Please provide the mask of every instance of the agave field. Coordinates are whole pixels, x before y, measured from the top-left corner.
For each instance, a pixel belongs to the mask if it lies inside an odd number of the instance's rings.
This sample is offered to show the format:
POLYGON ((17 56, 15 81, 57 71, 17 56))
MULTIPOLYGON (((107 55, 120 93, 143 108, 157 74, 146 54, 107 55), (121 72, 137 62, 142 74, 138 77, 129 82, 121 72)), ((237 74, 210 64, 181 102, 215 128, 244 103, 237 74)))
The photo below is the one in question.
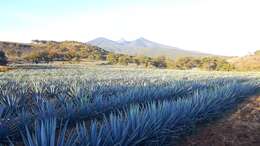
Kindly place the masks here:
POLYGON ((241 102, 247 98, 259 92, 260 86, 260 73, 235 73, 192 71, 180 71, 153 69, 133 69, 115 68, 74 66, 67 66, 63 68, 23 69, 15 70, 5 73, 0 73, 0 141, 1 145, 50 146, 120 146, 167 145, 177 145, 182 138, 191 134, 199 126, 216 120, 220 118, 226 113, 233 109, 241 102))

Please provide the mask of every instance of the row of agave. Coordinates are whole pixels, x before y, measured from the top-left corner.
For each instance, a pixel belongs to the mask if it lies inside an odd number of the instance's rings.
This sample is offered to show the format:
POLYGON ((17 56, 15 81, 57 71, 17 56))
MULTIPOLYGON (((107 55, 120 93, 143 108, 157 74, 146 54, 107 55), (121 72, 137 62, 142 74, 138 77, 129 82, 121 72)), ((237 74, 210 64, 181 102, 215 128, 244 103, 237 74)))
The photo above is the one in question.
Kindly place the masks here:
POLYGON ((79 120, 83 120, 95 118, 104 114, 108 114, 114 111, 126 108, 133 104, 141 104, 153 101, 160 101, 170 99, 175 99, 187 96, 191 94, 196 90, 208 88, 211 88, 217 84, 222 85, 228 80, 208 81, 201 82, 195 81, 184 81, 164 82, 156 85, 151 83, 145 86, 143 80, 135 86, 130 85, 126 86, 112 86, 106 86, 107 81, 102 86, 98 85, 88 89, 90 85, 89 81, 80 81, 73 84, 68 89, 61 84, 65 82, 59 80, 58 82, 51 81, 51 84, 47 83, 33 84, 31 90, 29 84, 26 86, 22 85, 20 88, 18 83, 12 82, 3 85, 0 93, 1 99, 0 113, 2 122, 0 125, 2 127, 0 131, 0 138, 5 140, 7 136, 13 135, 22 127, 26 124, 33 122, 35 119, 44 118, 50 115, 55 115, 62 119, 66 118, 72 122, 78 122, 79 120), (90 91, 90 93, 85 91, 90 91))
POLYGON ((135 78, 138 79, 156 77, 164 78, 169 79, 179 79, 188 78, 190 79, 203 78, 230 77, 243 77, 248 76, 255 77, 259 77, 259 73, 255 72, 248 73, 220 72, 210 72, 210 73, 202 71, 180 71, 172 70, 148 69, 150 70, 144 69, 136 69, 118 68, 120 69, 114 68, 110 68, 98 67, 100 68, 82 67, 73 65, 73 67, 60 68, 48 69, 30 69, 26 70, 24 69, 12 71, 4 74, 0 73, 0 80, 7 78, 12 79, 31 79, 35 80, 36 79, 49 78, 53 79, 54 78, 62 78, 79 77, 97 79, 116 79, 120 78, 125 79, 131 79, 135 78))
MULTIPOLYGON (((196 125, 211 121, 222 116, 226 112, 234 107, 248 96, 252 95, 259 89, 259 85, 247 83, 233 83, 220 87, 199 91, 187 98, 182 98, 175 100, 155 102, 133 105, 117 113, 111 113, 109 117, 105 116, 103 121, 94 120, 90 123, 81 122, 77 123, 74 129, 68 128, 68 120, 63 124, 57 120, 57 116, 50 116, 46 118, 35 121, 34 130, 30 130, 29 126, 25 126, 25 130, 21 131, 23 142, 24 145, 31 146, 62 146, 60 145, 69 146, 112 146, 116 145, 120 146, 159 145, 176 145, 178 141, 181 137, 186 135, 193 131, 196 125)), ((10 144, 13 144, 10 139, 10 144)))
MULTIPOLYGON (((239 78, 226 78, 207 80, 181 81, 170 79, 164 79, 156 77, 130 78, 96 79, 86 79, 85 77, 73 78, 67 78, 61 77, 47 79, 23 80, 24 79, 14 80, 9 78, 1 80, 0 85, 1 90, 0 95, 0 114, 1 118, 0 125, 0 141, 4 143, 15 144, 20 144, 23 139, 24 145, 72 145, 76 144, 87 145, 134 145, 153 144, 145 141, 163 141, 151 138, 146 139, 140 143, 131 137, 122 138, 129 140, 127 142, 116 135, 111 138, 109 135, 113 135, 110 130, 115 133, 131 135, 131 129, 128 133, 119 128, 128 128, 121 125, 115 125, 115 123, 126 122, 135 122, 134 125, 139 127, 138 122, 142 123, 142 118, 136 121, 131 117, 132 113, 136 113, 136 116, 150 113, 150 111, 163 112, 161 109, 170 103, 174 108, 179 101, 192 101, 197 104, 195 100, 191 100, 197 95, 197 97, 203 95, 207 96, 214 92, 218 96, 227 96, 227 100, 233 99, 230 97, 235 97, 230 107, 234 106, 241 98, 253 93, 258 86, 253 84, 248 84, 249 79, 239 78), (222 95, 221 91, 231 89, 230 94, 222 95), (241 94, 232 93, 241 89, 241 94), (114 122, 114 125, 106 126, 114 122), (35 130, 31 130, 34 126, 35 130), (117 141, 121 139, 121 142, 117 141)), ((165 117, 153 124, 159 127, 165 117)), ((126 125, 132 123, 120 123, 126 125)), ((164 137, 164 134, 157 134, 164 137)), ((221 102, 216 99, 216 103, 221 102)), ((179 133, 185 133, 183 130, 179 133)), ((224 109, 219 114, 223 113, 224 109)))

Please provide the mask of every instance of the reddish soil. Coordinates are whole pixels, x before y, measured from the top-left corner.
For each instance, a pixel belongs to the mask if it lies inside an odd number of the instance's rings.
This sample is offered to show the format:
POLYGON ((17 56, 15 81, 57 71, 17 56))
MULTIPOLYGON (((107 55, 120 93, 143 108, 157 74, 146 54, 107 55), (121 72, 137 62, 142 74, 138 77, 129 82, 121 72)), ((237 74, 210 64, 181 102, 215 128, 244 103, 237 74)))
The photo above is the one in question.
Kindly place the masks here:
POLYGON ((180 145, 183 146, 260 146, 260 96, 256 96, 250 98, 245 102, 240 105, 237 109, 226 117, 216 122, 200 128, 197 133, 191 136, 186 137, 180 145))

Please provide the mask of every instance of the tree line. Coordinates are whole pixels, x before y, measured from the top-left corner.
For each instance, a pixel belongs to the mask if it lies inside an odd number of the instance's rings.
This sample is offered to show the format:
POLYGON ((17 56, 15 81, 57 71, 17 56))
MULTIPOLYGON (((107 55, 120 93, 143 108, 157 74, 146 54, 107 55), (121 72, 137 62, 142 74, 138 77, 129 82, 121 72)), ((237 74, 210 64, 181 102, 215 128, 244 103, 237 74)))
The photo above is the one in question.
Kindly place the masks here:
MULTIPOLYGON (((106 61, 110 64, 116 64, 125 65, 134 64, 146 67, 162 68, 177 69, 182 70, 197 69, 213 71, 228 71, 237 70, 237 68, 232 64, 228 62, 225 58, 217 57, 181 57, 174 59, 168 58, 163 56, 157 57, 151 57, 139 55, 140 56, 134 56, 123 54, 118 54, 111 52, 106 51, 101 48, 93 46, 87 44, 74 41, 65 41, 61 42, 49 41, 39 41, 35 40, 31 45, 32 51, 22 56, 22 60, 33 63, 47 63, 55 61, 80 61, 81 59, 85 59, 93 61, 94 60, 98 61, 101 60, 106 61)), ((6 53, 0 50, 0 65, 7 65, 7 60, 6 53)), ((254 55, 259 56, 260 54, 260 50, 256 51, 254 55)))
MULTIPOLYGON (((87 52, 81 52, 82 54, 76 52, 72 52, 64 50, 60 53, 54 50, 48 51, 36 51, 31 53, 27 55, 24 59, 33 63, 48 63, 54 61, 64 61, 79 60, 83 58, 87 58, 90 60, 106 60, 110 64, 118 64, 125 65, 132 64, 141 65, 145 67, 167 68, 185 70, 197 68, 206 70, 229 71, 236 69, 232 64, 229 63, 224 59, 216 57, 206 57, 202 58, 186 57, 182 57, 175 60, 167 58, 163 56, 154 58, 145 56, 131 56, 123 54, 108 53, 107 55, 101 54, 97 52, 86 55, 87 52)), ((4 52, 0 50, 0 65, 7 65, 7 58, 4 52)))
POLYGON ((204 57, 200 58, 190 57, 181 57, 174 60, 174 59, 167 58, 163 56, 159 57, 153 57, 155 58, 144 56, 132 56, 120 54, 109 53, 107 57, 107 61, 111 64, 116 64, 127 65, 131 63, 137 64, 138 65, 142 65, 146 67, 166 68, 173 69, 187 70, 190 69, 200 69, 214 71, 212 70, 221 71, 230 71, 235 70, 235 66, 229 63, 224 59, 219 57, 204 57))
MULTIPOLYGON (((197 68, 205 70, 209 70, 214 71, 212 70, 223 71, 230 71, 235 70, 235 67, 224 59, 217 57, 205 57, 201 58, 189 57, 182 57, 174 60, 163 56, 159 57, 153 57, 155 58, 144 56, 133 56, 122 54, 109 53, 105 55, 97 52, 90 54, 86 55, 85 52, 80 52, 84 54, 79 55, 77 52, 72 52, 64 50, 60 53, 53 50, 49 51, 41 51, 33 52, 27 55, 25 59, 33 63, 48 63, 54 61, 66 61, 77 60, 83 58, 87 58, 90 60, 106 60, 110 64, 116 64, 125 65, 132 64, 141 65, 145 67, 167 68, 172 69, 178 69, 182 70, 195 69, 197 68)), ((7 58, 4 52, 0 50, 0 65, 7 65, 7 58)))

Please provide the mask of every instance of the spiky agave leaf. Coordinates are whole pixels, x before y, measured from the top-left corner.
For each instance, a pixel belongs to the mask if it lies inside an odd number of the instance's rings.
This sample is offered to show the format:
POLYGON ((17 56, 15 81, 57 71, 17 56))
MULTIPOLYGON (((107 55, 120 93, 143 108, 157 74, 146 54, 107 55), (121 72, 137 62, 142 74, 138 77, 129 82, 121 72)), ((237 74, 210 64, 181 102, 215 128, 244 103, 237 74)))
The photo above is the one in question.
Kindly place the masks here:
POLYGON ((64 122, 66 123, 63 125, 58 126, 57 119, 55 118, 48 118, 50 119, 45 119, 36 121, 35 123, 34 130, 29 130, 29 127, 27 126, 25 127, 26 131, 27 132, 21 132, 21 135, 23 139, 24 144, 27 146, 71 146, 75 146, 77 141, 77 136, 75 132, 73 131, 69 132, 68 128, 67 130, 68 122, 64 122), (61 130, 56 130, 59 128, 61 130))
MULTIPOLYGON (((172 141, 176 141, 181 136, 186 134, 198 123, 212 120, 222 115, 229 109, 237 105, 241 100, 250 95, 256 93, 256 86, 248 84, 232 84, 216 89, 212 92, 202 92, 195 95, 191 98, 185 99, 180 99, 176 101, 165 101, 160 104, 153 103, 148 106, 145 110, 141 110, 137 107, 130 108, 126 113, 127 116, 112 115, 109 120, 104 122, 100 127, 103 131, 107 131, 107 133, 100 137, 102 139, 96 140, 97 137, 93 138, 89 134, 87 139, 90 141, 102 141, 104 135, 109 135, 109 138, 107 138, 109 145, 147 145, 168 144, 172 141), (152 128, 146 128, 148 127, 154 127, 152 128)), ((101 134, 99 130, 95 130, 92 134, 96 135, 101 134)))
MULTIPOLYGON (((62 86, 64 82, 68 85, 67 81, 62 82, 58 79, 54 81, 43 80, 39 81, 39 85, 36 90, 31 91, 32 98, 36 97, 34 101, 35 106, 25 105, 25 107, 33 107, 31 111, 33 119, 48 117, 54 113, 59 116, 58 118, 66 117, 68 119, 75 119, 75 123, 76 121, 86 119, 84 118, 94 119, 103 114, 106 113, 107 115, 112 112, 120 110, 129 108, 131 104, 142 104, 143 101, 149 103, 155 99, 158 101, 162 101, 166 99, 170 99, 182 97, 182 94, 191 93, 198 89, 208 89, 215 88, 224 84, 227 84, 231 80, 222 80, 210 83, 207 81, 203 81, 202 83, 198 83, 191 81, 186 82, 182 84, 176 84, 176 82, 169 81, 155 84, 150 82, 150 78, 140 80, 140 82, 135 80, 131 81, 131 82, 123 78, 118 80, 110 79, 105 81, 105 83, 100 82, 98 87, 93 90, 97 91, 102 88, 102 92, 98 92, 96 95, 104 95, 102 96, 96 96, 93 93, 90 102, 81 102, 81 100, 70 101, 65 98, 64 103, 69 103, 61 108, 58 100, 52 100, 50 108, 46 108, 44 103, 42 107, 42 103, 46 102, 48 94, 56 92, 56 90, 50 91, 47 90, 53 90, 47 87, 56 84, 62 88, 61 90, 68 90, 62 86), (174 94, 177 97, 173 97, 174 94), (58 114, 60 113, 66 113, 64 114, 58 114), (40 107, 41 108, 36 108, 34 107, 40 107)), ((16 89, 21 90, 12 86, 15 92, 16 89)), ((239 79, 236 83, 240 84, 239 79)), ((81 82, 80 84, 76 86, 81 86, 81 82)), ((62 94, 65 95, 66 91, 62 94)), ((214 103, 214 100, 211 102, 214 103)), ((85 84, 83 87, 85 88, 85 84)))

